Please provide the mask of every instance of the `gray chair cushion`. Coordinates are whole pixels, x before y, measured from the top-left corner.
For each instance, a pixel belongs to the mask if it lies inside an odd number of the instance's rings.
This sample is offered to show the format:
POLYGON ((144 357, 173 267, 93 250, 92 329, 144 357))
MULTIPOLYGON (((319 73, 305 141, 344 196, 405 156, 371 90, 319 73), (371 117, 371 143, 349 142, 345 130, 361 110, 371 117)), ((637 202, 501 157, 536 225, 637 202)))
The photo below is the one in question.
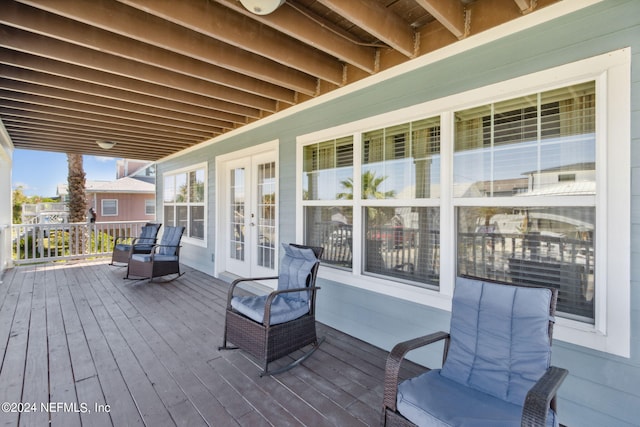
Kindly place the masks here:
MULTIPOLYGON (((313 268, 318 261, 312 249, 295 247, 287 244, 282 244, 284 251, 284 255, 281 260, 279 268, 279 276, 277 289, 280 290, 303 288, 307 287, 307 282, 313 268)), ((288 294, 285 298, 293 298, 307 302, 309 298, 309 292, 299 292, 288 294)))
MULTIPOLYGON (((178 256, 172 255, 166 255, 156 254, 154 258, 154 262, 159 262, 178 261, 178 256)), ((151 262, 152 254, 133 254, 130 259, 140 262, 151 262)))
POLYGON ((523 405, 527 392, 546 371, 550 365, 551 345, 548 332, 551 291, 549 289, 516 287, 458 278, 454 294, 451 324, 451 342, 447 358, 442 370, 442 376, 516 405, 523 405))
MULTIPOLYGON (((271 307, 270 325, 284 323, 298 318, 309 312, 309 303, 296 298, 288 298, 278 294, 273 301, 271 307)), ((231 301, 231 306, 236 310, 246 316, 259 323, 263 323, 266 300, 268 296, 257 296, 233 297, 231 301)))
POLYGON ((155 224, 153 225, 147 225, 142 227, 142 230, 140 235, 136 241, 136 246, 139 244, 151 245, 155 243, 155 241, 159 228, 159 224, 155 224))
MULTIPOLYGON (((441 375, 440 370, 433 370, 426 373, 402 382, 398 387, 397 402, 397 409, 403 416, 419 426, 433 426, 442 427, 446 426, 491 427, 517 427, 521 426, 522 406, 511 403, 453 381, 441 375)), ((549 410, 546 427, 558 427, 558 419, 553 411, 549 410)))
POLYGON ((184 227, 176 227, 170 226, 166 227, 162 236, 160 244, 161 245, 158 249, 158 254, 172 256, 176 254, 177 249, 180 244, 181 238, 184 231, 184 227))

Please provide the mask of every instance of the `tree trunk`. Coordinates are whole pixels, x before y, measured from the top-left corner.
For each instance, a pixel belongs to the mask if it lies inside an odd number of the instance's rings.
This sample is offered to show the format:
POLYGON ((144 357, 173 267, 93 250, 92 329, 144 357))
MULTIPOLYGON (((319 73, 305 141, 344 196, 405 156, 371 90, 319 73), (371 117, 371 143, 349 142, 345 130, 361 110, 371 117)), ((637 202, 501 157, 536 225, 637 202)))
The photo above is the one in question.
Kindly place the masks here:
MULTIPOLYGON (((83 158, 81 154, 77 154, 67 153, 68 163, 68 183, 69 205, 69 222, 72 224, 86 223, 86 214, 85 173, 83 169, 83 158)), ((69 240, 69 246, 72 254, 84 254, 87 252, 88 230, 86 226, 75 225, 70 227, 69 240)))

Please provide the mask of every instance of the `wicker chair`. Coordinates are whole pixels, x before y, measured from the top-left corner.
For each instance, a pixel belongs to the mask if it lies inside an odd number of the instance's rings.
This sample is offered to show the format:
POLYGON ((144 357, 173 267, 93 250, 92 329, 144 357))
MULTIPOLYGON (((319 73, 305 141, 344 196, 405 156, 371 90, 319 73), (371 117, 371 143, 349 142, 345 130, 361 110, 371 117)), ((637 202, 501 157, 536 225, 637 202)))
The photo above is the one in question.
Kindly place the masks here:
POLYGON ((556 411, 556 393, 567 374, 567 370, 550 366, 552 333, 557 293, 555 289, 497 284, 458 278, 453 299, 450 333, 439 332, 398 344, 393 349, 387 359, 384 388, 382 426, 559 426, 556 411), (444 341, 444 356, 442 369, 435 369, 398 383, 401 361, 409 351, 439 341, 444 341))
POLYGON ((176 275, 168 280, 172 280, 182 275, 179 264, 180 243, 185 227, 178 227, 170 226, 165 228, 159 244, 154 244, 149 253, 143 254, 132 254, 128 262, 126 279, 133 279, 135 280, 148 279, 152 280, 157 277, 161 277, 171 275, 176 275))
POLYGON ((127 264, 131 255, 140 253, 145 254, 150 253, 153 246, 156 242, 158 232, 162 224, 152 223, 147 223, 142 229, 139 237, 123 236, 116 237, 112 254, 112 259, 110 265, 117 265, 114 263, 127 264))
POLYGON ((279 276, 271 277, 237 279, 232 283, 228 293, 223 345, 219 349, 242 349, 261 361, 263 370, 260 375, 274 375, 285 371, 299 364, 310 356, 321 343, 316 336, 315 313, 315 301, 318 288, 315 283, 323 248, 289 244, 283 244, 284 254, 279 266, 279 276), (236 296, 238 284, 248 281, 271 280, 278 280, 277 289, 268 295, 252 296, 236 296), (285 367, 270 371, 268 369, 269 363, 309 345, 313 346, 305 354, 285 367), (228 346, 229 341, 235 346, 228 346))

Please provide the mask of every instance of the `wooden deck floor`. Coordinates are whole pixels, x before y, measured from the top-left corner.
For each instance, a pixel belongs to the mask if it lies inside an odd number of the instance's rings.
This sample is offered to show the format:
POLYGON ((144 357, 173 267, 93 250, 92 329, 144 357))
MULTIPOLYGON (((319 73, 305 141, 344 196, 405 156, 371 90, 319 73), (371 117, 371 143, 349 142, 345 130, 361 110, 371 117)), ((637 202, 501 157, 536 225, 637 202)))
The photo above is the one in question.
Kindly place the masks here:
POLYGON ((5 402, 0 413, 0 425, 15 426, 199 426, 353 426, 378 425, 380 418, 385 352, 321 324, 317 331, 327 339, 311 358, 289 372, 273 377, 260 378, 257 364, 241 351, 217 351, 221 341, 227 285, 193 269, 169 284, 123 281, 124 269, 107 266, 106 261, 17 267, 6 272, 0 285, 0 403, 5 402))

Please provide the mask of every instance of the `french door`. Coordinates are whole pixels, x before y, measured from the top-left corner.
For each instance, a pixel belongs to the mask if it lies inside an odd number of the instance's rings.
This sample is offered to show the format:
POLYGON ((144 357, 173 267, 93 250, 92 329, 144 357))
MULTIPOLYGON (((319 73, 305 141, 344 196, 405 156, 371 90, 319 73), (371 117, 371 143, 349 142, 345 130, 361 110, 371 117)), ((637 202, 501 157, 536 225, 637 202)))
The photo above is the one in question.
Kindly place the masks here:
POLYGON ((237 275, 245 277, 257 277, 272 276, 276 274, 277 254, 277 184, 275 152, 267 152, 228 161, 225 168, 226 180, 225 222, 224 229, 226 240, 226 270, 237 275))

